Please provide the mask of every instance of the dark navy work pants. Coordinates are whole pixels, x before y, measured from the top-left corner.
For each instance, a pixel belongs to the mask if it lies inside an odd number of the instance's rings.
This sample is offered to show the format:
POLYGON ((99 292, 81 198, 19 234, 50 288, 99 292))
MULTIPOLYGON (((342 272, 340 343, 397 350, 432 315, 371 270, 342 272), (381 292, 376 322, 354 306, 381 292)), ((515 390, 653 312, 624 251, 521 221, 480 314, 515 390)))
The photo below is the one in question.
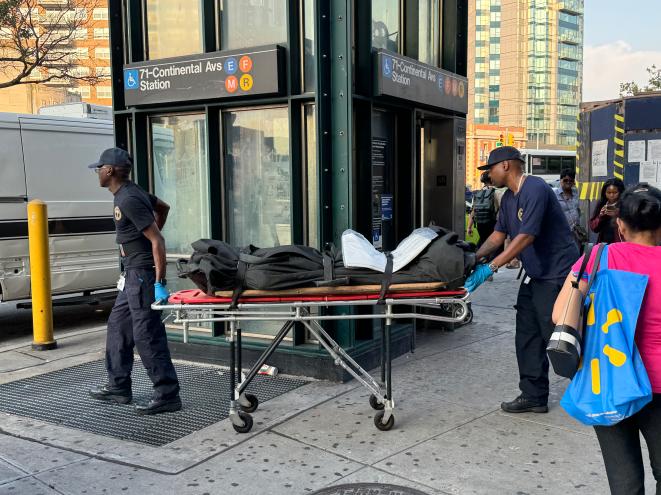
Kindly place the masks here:
POLYGON ((546 352, 546 348, 554 329, 554 325, 552 321, 552 312, 555 301, 565 280, 551 281, 530 280, 527 284, 524 280, 520 288, 516 304, 516 326, 515 345, 520 378, 519 385, 523 397, 547 404, 549 389, 549 363, 546 352))
POLYGON ((118 295, 108 320, 106 351, 106 366, 110 387, 114 389, 131 389, 131 375, 134 359, 133 351, 135 346, 153 384, 155 398, 170 398, 178 395, 179 385, 168 347, 165 328, 160 318, 160 312, 151 309, 151 304, 154 300, 155 270, 138 268, 125 270, 125 287, 118 295))

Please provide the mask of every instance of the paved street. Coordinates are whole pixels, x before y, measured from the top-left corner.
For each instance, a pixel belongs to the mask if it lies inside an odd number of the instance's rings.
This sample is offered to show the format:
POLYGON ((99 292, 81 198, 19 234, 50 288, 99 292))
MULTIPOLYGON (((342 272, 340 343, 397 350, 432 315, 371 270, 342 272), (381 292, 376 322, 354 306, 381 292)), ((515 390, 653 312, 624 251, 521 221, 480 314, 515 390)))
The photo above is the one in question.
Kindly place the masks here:
MULTIPOLYGON (((572 421, 557 404, 567 381, 553 377, 551 411, 547 414, 506 415, 499 410, 500 401, 517 396, 517 371, 513 345, 514 325, 515 271, 504 270, 477 292, 474 299, 475 322, 453 332, 419 331, 417 353, 398 358, 393 374, 397 424, 391 432, 380 432, 374 428, 366 391, 355 382, 340 384, 315 381, 259 405, 253 430, 247 435, 236 435, 226 419, 164 446, 156 447, 84 432, 10 414, 0 414, 0 494, 34 495, 120 493, 147 495, 168 493, 187 494, 305 494, 333 485, 363 482, 383 482, 417 489, 426 494, 602 494, 608 492, 603 465, 593 431, 572 421)), ((68 333, 60 333, 58 350, 34 354, 27 346, 30 337, 18 336, 0 345, 0 384, 100 359, 104 335, 97 326, 100 318, 89 320, 87 330, 73 325, 68 333)), ((653 485, 648 471, 648 488, 653 485)))

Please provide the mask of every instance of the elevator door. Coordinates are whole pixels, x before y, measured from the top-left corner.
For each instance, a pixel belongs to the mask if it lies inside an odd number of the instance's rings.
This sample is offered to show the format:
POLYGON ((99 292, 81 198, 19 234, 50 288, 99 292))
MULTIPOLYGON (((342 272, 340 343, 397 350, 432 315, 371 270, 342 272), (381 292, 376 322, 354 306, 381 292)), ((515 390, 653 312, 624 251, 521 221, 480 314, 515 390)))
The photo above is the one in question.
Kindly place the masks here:
POLYGON ((419 226, 436 225, 453 229, 454 208, 453 153, 453 141, 452 134, 448 132, 448 119, 420 119, 418 126, 419 152, 418 150, 420 192, 418 209, 420 213, 419 218, 419 226))

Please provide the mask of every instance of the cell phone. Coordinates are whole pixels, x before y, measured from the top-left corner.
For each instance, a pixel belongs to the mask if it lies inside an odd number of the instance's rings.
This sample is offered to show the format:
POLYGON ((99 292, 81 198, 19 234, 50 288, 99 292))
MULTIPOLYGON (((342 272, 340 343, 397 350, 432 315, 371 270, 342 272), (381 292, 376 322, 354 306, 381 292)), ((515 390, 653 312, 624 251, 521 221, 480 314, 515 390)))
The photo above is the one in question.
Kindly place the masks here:
POLYGON ((606 205, 606 210, 611 211, 617 210, 616 209, 616 205, 606 205))

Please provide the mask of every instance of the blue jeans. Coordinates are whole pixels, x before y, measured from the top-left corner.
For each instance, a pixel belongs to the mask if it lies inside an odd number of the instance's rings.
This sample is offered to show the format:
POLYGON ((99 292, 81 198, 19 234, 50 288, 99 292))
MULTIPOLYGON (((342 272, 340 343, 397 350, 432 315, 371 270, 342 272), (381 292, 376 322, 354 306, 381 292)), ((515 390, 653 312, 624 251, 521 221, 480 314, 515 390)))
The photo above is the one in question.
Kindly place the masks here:
POLYGON ((644 463, 641 449, 640 434, 642 433, 647 445, 653 475, 656 481, 656 495, 661 495, 661 394, 654 394, 653 400, 637 413, 613 426, 594 426, 601 449, 612 495, 645 495, 644 482, 644 463))

